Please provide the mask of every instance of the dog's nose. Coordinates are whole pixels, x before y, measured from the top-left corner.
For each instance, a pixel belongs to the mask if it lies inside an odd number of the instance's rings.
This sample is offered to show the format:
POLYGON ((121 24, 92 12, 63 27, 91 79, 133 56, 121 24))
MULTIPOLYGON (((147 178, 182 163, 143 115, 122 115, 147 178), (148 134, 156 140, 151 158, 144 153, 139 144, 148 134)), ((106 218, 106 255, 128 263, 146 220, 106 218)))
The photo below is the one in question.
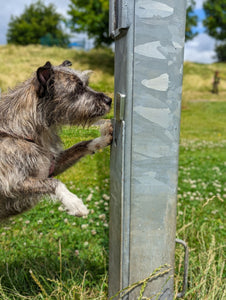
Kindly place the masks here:
POLYGON ((110 97, 106 96, 104 98, 105 103, 110 106, 112 102, 112 99, 110 97))

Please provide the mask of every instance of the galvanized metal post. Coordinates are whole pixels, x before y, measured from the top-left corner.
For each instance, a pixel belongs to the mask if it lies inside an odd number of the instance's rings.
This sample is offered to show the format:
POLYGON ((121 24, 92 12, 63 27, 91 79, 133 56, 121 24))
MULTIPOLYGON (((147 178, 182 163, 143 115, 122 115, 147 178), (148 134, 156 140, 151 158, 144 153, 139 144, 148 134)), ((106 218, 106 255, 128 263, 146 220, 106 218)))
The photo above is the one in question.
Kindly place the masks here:
MULTIPOLYGON (((131 284, 147 277, 158 267, 166 263, 174 267, 177 180, 179 135, 182 83, 184 34, 186 10, 186 0, 110 0, 110 33, 115 39, 115 106, 114 137, 111 155, 111 192, 110 215, 110 250, 109 273, 109 297, 113 296, 121 289, 131 284)), ((167 279, 174 271, 148 283, 142 296, 151 297, 160 292, 159 299, 173 299, 174 292, 173 285, 173 278, 167 279)), ((129 292, 123 299, 137 300, 140 292, 140 285, 129 292)))

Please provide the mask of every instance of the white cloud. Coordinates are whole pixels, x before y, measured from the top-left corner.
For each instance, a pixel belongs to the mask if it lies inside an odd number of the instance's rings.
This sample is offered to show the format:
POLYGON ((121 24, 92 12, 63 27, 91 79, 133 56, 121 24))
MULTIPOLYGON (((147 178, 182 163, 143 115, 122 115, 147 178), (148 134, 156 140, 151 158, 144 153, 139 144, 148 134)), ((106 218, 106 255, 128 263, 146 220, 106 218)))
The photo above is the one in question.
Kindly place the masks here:
POLYGON ((200 9, 203 8, 203 4, 204 0, 195 0, 196 4, 196 9, 200 9))
POLYGON ((214 50, 215 46, 215 40, 203 32, 202 34, 197 35, 193 40, 188 42, 185 44, 184 59, 186 61, 198 62, 203 63, 211 63, 215 61, 215 59, 213 58, 215 54, 214 50))
MULTIPOLYGON (((206 0, 195 0, 195 8, 197 9, 201 9, 203 6, 203 2, 206 0)), ((191 4, 192 0, 187 0, 187 6, 188 8, 191 4)))

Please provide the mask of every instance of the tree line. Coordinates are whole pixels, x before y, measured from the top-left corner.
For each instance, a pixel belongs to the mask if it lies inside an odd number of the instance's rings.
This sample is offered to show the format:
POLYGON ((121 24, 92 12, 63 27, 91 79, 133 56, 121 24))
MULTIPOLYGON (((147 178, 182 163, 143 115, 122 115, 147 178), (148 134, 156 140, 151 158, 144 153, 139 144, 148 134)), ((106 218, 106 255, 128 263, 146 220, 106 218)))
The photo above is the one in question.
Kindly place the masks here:
MULTIPOLYGON (((89 38, 94 38, 95 47, 104 46, 108 46, 112 43, 112 39, 108 36, 109 10, 109 0, 71 0, 68 9, 69 20, 65 18, 57 12, 54 4, 45 5, 42 0, 38 0, 37 2, 25 7, 24 11, 20 16, 16 17, 12 16, 8 25, 7 40, 8 43, 23 45, 34 44, 40 44, 51 46, 55 45, 62 47, 67 47, 70 39, 70 34, 66 33, 64 28, 70 28, 72 32, 86 32, 89 38)), ((203 6, 206 16, 203 22, 207 33, 217 40, 215 50, 219 61, 226 61, 226 0, 206 0, 203 6)), ((195 0, 191 0, 190 5, 187 10, 186 18, 185 41, 193 39, 197 34, 193 29, 197 26, 198 18, 194 12, 195 4, 195 0)))

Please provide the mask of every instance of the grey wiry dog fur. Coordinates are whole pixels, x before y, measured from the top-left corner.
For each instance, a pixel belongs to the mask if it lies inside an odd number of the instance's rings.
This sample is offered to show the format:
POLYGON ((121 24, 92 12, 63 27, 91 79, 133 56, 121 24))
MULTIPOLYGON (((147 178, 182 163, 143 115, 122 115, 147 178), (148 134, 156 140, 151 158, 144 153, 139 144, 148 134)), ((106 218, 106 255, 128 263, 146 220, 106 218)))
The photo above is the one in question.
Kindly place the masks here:
POLYGON ((43 194, 53 195, 60 200, 69 214, 77 216, 87 215, 88 211, 81 199, 69 191, 63 183, 52 177, 61 173, 74 164, 82 157, 110 144, 112 139, 112 127, 110 122, 101 129, 101 137, 88 141, 81 142, 66 150, 62 150, 62 144, 58 134, 59 128, 62 124, 79 125, 89 125, 102 116, 110 111, 111 99, 104 94, 93 90, 88 87, 88 71, 80 72, 70 69, 70 61, 65 61, 59 66, 52 66, 49 61, 42 67, 38 68, 37 72, 32 77, 3 96, 0 102, 0 220, 20 213, 33 207, 43 194))

